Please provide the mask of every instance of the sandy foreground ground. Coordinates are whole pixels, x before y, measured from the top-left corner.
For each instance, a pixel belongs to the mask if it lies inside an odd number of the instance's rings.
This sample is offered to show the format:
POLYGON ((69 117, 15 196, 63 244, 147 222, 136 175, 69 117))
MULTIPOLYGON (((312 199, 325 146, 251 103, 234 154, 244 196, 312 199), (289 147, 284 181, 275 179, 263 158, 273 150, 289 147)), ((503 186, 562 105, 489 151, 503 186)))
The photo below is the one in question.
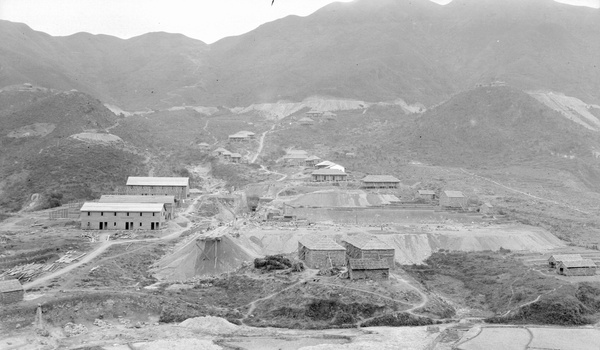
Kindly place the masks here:
POLYGON ((357 349, 365 350, 410 349, 432 349, 440 331, 428 332, 427 327, 377 327, 358 329, 318 330, 293 330, 270 328, 257 328, 235 325, 217 317, 200 317, 187 320, 177 325, 164 325, 146 326, 142 328, 126 328, 121 325, 89 328, 87 333, 71 337, 65 337, 60 329, 51 330, 48 338, 37 335, 31 328, 10 336, 0 336, 0 349, 18 349, 22 350, 45 349, 79 349, 83 347, 87 349, 126 350, 159 350, 179 349, 209 350, 228 349, 294 350, 357 349))

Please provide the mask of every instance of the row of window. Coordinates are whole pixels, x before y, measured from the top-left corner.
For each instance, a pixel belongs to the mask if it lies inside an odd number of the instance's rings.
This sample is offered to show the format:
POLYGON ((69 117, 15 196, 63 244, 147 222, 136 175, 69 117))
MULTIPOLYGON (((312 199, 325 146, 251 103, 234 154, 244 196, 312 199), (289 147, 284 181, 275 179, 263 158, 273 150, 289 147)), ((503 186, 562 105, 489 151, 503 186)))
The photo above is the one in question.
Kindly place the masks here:
MULTIPOLYGON (((91 223, 89 222, 87 222, 87 226, 90 227, 91 225, 91 223)), ((116 228, 117 224, 116 221, 115 223, 114 221, 113 226, 115 226, 116 228)), ((139 226, 142 227, 142 222, 141 223, 140 221, 139 226)), ((157 223, 156 223, 157 225, 159 224, 157 223)), ((132 222, 131 224, 133 224, 132 222)))
MULTIPOLYGON (((87 216, 91 216, 91 212, 87 212, 87 216)), ((130 212, 128 212, 127 211, 126 216, 130 216, 130 212)), ((100 212, 100 215, 103 216, 104 216, 104 212, 100 212)), ((153 211, 152 216, 155 216, 156 213, 154 212, 153 211)), ((114 216, 117 216, 117 212, 114 212, 114 216)), ((139 214, 141 214, 138 216, 142 216, 142 215, 141 211, 139 214)))

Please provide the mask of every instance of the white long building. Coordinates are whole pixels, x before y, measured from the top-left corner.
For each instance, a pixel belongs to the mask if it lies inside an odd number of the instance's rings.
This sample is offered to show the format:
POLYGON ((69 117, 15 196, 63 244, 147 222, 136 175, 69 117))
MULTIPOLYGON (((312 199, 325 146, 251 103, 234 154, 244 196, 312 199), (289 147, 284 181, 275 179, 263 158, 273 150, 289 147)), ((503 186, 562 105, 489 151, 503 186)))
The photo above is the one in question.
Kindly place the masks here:
POLYGON ((89 229, 94 230, 131 230, 135 229, 146 230, 157 230, 161 228, 166 220, 166 211, 164 203, 109 203, 87 202, 80 208, 81 228, 85 230, 89 229))

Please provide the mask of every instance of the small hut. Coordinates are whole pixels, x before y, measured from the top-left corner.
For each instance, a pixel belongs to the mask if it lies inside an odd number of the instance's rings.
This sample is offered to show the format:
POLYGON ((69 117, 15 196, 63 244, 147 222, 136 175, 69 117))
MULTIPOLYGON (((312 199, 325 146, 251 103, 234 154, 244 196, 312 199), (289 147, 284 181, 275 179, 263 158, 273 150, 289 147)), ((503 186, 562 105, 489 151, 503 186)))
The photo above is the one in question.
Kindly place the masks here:
POLYGON ((590 259, 584 259, 576 261, 562 261, 558 264, 557 269, 557 273, 567 276, 595 276, 596 272, 597 265, 590 259))
POLYGON ((583 260, 582 256, 579 254, 555 254, 557 255, 552 255, 548 260, 549 267, 552 268, 556 268, 560 262, 565 261, 578 261, 583 260))
POLYGON ((442 191, 440 195, 439 203, 441 207, 454 208, 461 208, 465 209, 467 206, 467 199, 461 191, 442 191))
POLYGON ((435 191, 429 190, 419 190, 418 193, 418 197, 422 199, 430 201, 435 199, 435 191))
POLYGON ((389 279, 389 266, 386 260, 362 259, 348 259, 348 275, 351 280, 365 279, 376 280, 385 280, 389 279))
POLYGON ((494 208, 489 202, 485 202, 480 206, 479 211, 481 214, 488 215, 492 214, 494 210, 494 208))
POLYGON ((345 249, 330 238, 325 236, 318 237, 303 237, 298 243, 298 249, 299 259, 305 262, 307 267, 316 269, 323 268, 337 267, 345 265, 345 249))
POLYGON ((301 125, 305 126, 309 126, 314 125, 315 121, 312 119, 308 117, 303 117, 305 118, 302 118, 297 122, 301 125))
POLYGON ((23 300, 24 293, 24 289, 19 281, 15 279, 0 281, 0 304, 9 304, 16 303, 23 300))

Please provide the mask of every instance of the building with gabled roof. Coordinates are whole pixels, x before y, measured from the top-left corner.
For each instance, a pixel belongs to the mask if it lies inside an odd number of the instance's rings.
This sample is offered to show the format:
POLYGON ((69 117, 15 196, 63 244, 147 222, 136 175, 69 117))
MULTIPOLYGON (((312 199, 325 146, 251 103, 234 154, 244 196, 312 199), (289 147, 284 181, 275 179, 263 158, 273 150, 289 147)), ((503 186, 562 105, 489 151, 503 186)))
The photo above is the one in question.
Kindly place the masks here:
POLYGON ((569 276, 594 276, 596 273, 597 266, 593 260, 589 259, 584 259, 580 260, 568 260, 560 261, 557 266, 557 273, 562 275, 569 276))
POLYGON ((480 206, 479 211, 481 214, 488 215, 493 213, 494 209, 493 205, 488 202, 485 202, 480 206))
POLYGON ((363 188, 398 188, 400 180, 390 175, 368 175, 361 180, 363 188))
POLYGON ((19 280, 15 279, 11 279, 9 280, 0 280, 0 304, 9 304, 16 303, 23 300, 24 290, 19 280))
POLYGON ((375 236, 364 234, 357 235, 352 235, 348 236, 342 240, 346 250, 346 254, 347 258, 358 259, 363 259, 386 260, 389 267, 393 267, 395 263, 395 249, 386 243, 380 240, 375 236))
POLYGON ((178 200, 187 198, 189 189, 189 177, 139 177, 129 176, 126 185, 126 190, 127 194, 138 195, 173 195, 178 200))
POLYGON ((311 172, 312 181, 317 182, 338 182, 347 180, 347 174, 341 170, 329 169, 319 169, 311 172))
POLYGON ((87 202, 80 208, 81 229, 102 230, 131 230, 135 229, 148 230, 157 230, 161 228, 166 220, 166 209, 164 203, 111 203, 87 202))
POLYGON ((458 208, 467 209, 467 199, 461 191, 441 191, 439 199, 439 203, 441 207, 452 208, 458 208))
POLYGON ((314 166, 317 162, 321 160, 318 156, 314 156, 314 155, 312 156, 308 156, 310 157, 306 158, 305 163, 306 166, 310 166, 310 167, 314 166))
POLYGON ((418 197, 422 199, 428 200, 432 200, 435 199, 436 194, 435 191, 431 190, 418 190, 418 197))
POLYGON ((304 154, 287 154, 283 157, 286 164, 304 165, 306 158, 308 157, 304 154))
POLYGON ((242 158, 241 154, 237 153, 232 153, 230 157, 232 162, 236 163, 240 163, 242 159, 242 158))
POLYGON ((583 260, 583 257, 579 254, 554 254, 549 257, 548 262, 550 268, 556 268, 558 264, 562 261, 576 261, 583 260))
POLYGON ((367 279, 372 280, 385 280, 389 279, 390 272, 390 268, 388 264, 387 260, 363 259, 348 259, 347 265, 348 269, 348 275, 351 280, 367 279))
POLYGON ((165 217, 167 221, 173 218, 175 213, 175 208, 176 204, 175 197, 171 195, 161 195, 157 196, 151 195, 102 195, 98 201, 100 203, 164 203, 166 212, 165 217))
POLYGON ((307 267, 317 269, 344 266, 345 264, 345 249, 340 245, 327 236, 305 236, 298 241, 298 249, 299 259, 303 261, 307 267))

